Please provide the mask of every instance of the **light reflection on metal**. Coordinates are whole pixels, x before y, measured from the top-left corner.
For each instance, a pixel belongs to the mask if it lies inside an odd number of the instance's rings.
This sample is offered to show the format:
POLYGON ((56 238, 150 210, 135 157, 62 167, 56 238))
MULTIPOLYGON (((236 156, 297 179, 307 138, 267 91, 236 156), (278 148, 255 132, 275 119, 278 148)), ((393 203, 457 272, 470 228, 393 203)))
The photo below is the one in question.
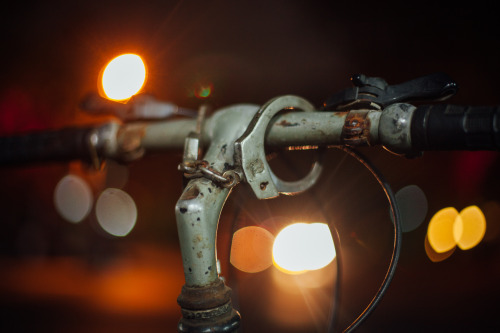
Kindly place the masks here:
POLYGON ((292 146, 285 148, 290 151, 303 150, 314 150, 318 149, 318 146, 312 145, 306 145, 302 146, 292 146))
POLYGON ((140 91, 144 84, 146 79, 146 67, 141 57, 135 54, 124 54, 114 58, 108 63, 102 73, 102 90, 106 98, 117 101, 125 101, 129 99, 140 91))

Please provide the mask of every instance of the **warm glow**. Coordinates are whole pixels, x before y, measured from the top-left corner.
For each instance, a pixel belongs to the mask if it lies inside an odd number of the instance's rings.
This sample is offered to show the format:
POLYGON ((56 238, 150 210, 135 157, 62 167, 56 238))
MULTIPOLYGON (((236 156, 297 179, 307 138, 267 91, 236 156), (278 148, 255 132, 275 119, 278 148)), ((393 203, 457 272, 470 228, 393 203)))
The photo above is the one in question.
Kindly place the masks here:
POLYGON ((127 100, 140 91, 146 79, 146 68, 144 63, 140 56, 133 54, 125 54, 117 57, 110 61, 103 71, 102 78, 102 87, 106 97, 112 100, 121 101, 127 100))
POLYGON ((273 247, 273 261, 276 267, 281 270, 288 273, 302 273, 307 271, 320 269, 332 262, 336 255, 334 244, 329 227, 323 223, 313 223, 309 224, 303 223, 295 223, 284 228, 276 237, 273 247))
POLYGON ((481 210, 476 206, 469 206, 460 212, 460 218, 456 220, 453 231, 454 237, 457 244, 462 250, 467 250, 476 246, 484 237, 486 230, 486 222, 485 217, 481 210))
POLYGON ((137 209, 134 201, 127 193, 122 190, 114 188, 108 188, 101 193, 96 204, 96 215, 99 225, 108 233, 115 236, 126 236, 134 228, 137 217, 137 209))
POLYGON ((455 220, 460 218, 458 211, 452 207, 447 207, 437 212, 432 218, 430 222, 428 227, 428 231, 427 235, 429 243, 434 250, 438 253, 443 253, 451 250, 456 246, 456 242, 454 238, 453 232, 455 220))
POLYGON ((266 269, 272 265, 272 248, 274 240, 274 236, 267 230, 261 227, 255 226, 249 226, 237 230, 233 235, 231 247, 230 260, 232 265, 241 271, 249 273, 256 273, 266 269))

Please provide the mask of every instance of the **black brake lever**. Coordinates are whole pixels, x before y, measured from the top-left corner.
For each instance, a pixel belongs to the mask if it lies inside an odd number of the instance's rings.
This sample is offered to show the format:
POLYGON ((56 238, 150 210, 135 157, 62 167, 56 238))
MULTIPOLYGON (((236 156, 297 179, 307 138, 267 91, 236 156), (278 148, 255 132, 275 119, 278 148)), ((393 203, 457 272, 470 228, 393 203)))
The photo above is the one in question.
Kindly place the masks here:
POLYGON ((332 96, 324 103, 322 109, 332 111, 345 109, 360 104, 379 109, 394 103, 402 102, 423 101, 440 101, 448 98, 454 95, 458 90, 458 84, 450 77, 447 74, 438 72, 396 85, 388 85, 384 79, 375 77, 369 77, 361 74, 354 75, 351 79, 355 87, 347 89, 332 96))

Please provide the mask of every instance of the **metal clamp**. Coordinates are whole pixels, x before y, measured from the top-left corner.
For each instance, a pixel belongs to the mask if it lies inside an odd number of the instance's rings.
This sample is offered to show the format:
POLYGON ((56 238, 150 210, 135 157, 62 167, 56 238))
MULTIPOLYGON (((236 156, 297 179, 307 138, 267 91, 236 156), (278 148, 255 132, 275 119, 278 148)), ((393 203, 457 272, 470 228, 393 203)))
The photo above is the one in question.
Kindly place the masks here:
POLYGON ((306 112, 314 111, 313 105, 306 100, 300 97, 291 95, 286 95, 271 100, 261 107, 252 120, 244 134, 235 142, 235 162, 241 169, 247 181, 258 198, 263 199, 272 198, 282 194, 292 195, 306 190, 315 184, 321 173, 322 169, 321 163, 317 161, 312 168, 307 176, 300 180, 291 182, 281 180, 272 171, 267 162, 264 144, 265 135, 270 121, 278 112, 288 109, 300 110, 306 112))

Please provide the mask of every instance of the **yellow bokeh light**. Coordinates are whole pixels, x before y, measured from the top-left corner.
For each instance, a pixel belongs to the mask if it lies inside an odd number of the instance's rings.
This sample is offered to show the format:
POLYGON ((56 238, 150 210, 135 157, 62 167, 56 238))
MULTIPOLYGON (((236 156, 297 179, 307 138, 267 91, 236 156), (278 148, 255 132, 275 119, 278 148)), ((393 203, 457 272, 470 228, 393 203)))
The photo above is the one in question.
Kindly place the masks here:
POLYGON ((482 211, 476 206, 470 206, 460 211, 460 217, 455 222, 453 232, 456 243, 460 249, 465 250, 471 249, 481 242, 486 232, 486 220, 482 211))
POLYGON ((439 262, 443 261, 448 258, 455 252, 456 248, 457 247, 454 247, 450 250, 445 252, 439 253, 436 252, 429 243, 428 236, 426 236, 424 245, 425 251, 429 259, 433 262, 439 262))
POLYGON ((276 237, 273 247, 273 262, 276 267, 285 273, 296 274, 307 272, 307 271, 320 269, 332 262, 336 255, 334 244, 329 227, 323 223, 295 223, 284 228, 276 237))
POLYGON ((232 265, 241 271, 249 273, 256 273, 266 269, 272 265, 272 248, 274 240, 274 235, 264 228, 256 226, 249 226, 237 230, 233 235, 230 256, 230 261, 232 265))
POLYGON ((437 212, 432 218, 429 224, 427 235, 429 243, 436 253, 443 253, 449 251, 455 247, 456 243, 453 232, 455 221, 461 218, 457 210, 452 207, 447 207, 437 212))
POLYGON ((108 63, 102 73, 102 89, 106 97, 109 99, 117 101, 125 101, 129 99, 140 91, 144 84, 146 79, 146 67, 141 57, 135 54, 124 54, 115 58, 108 63))

